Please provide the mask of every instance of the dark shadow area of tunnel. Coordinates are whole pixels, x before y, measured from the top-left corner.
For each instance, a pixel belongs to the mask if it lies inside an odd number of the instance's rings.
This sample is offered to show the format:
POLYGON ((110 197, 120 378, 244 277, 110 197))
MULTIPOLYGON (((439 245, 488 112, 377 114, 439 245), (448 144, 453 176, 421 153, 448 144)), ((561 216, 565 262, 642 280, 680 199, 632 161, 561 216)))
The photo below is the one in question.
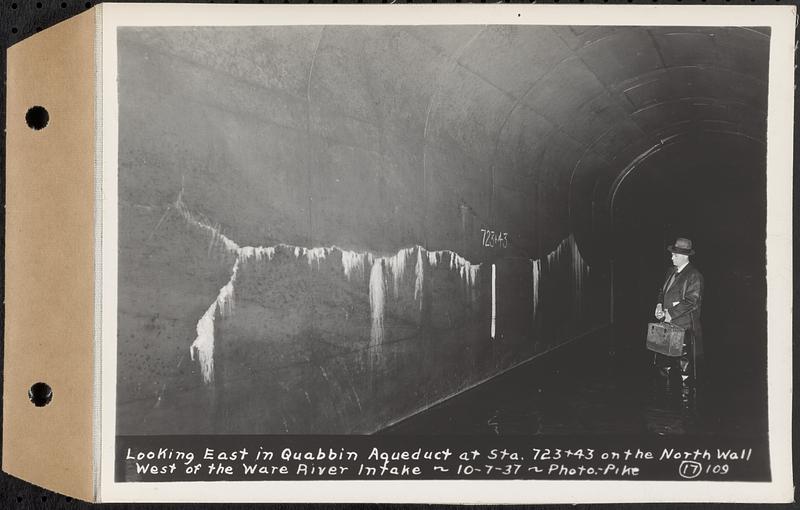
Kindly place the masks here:
POLYGON ((613 326, 585 336, 437 406, 381 431, 390 434, 487 434, 508 435, 593 433, 606 434, 712 434, 763 436, 767 434, 766 339, 766 155, 764 143, 730 133, 694 132, 672 139, 636 162, 624 179, 618 179, 613 202, 612 229, 595 248, 598 253, 607 253, 614 265, 613 326), (658 291, 670 263, 666 246, 679 236, 693 239, 697 252, 692 261, 706 278, 702 317, 706 354, 696 387, 696 397, 688 407, 674 387, 670 389, 651 367, 652 354, 644 348, 647 322, 651 322, 658 291))
POLYGON ((649 354, 640 347, 644 334, 643 324, 651 320, 658 290, 671 263, 666 249, 678 236, 693 240, 696 253, 690 260, 704 275, 705 285, 702 310, 705 356, 697 386, 719 410, 719 419, 727 421, 733 431, 740 421, 753 420, 759 430, 767 430, 766 302, 766 151, 762 142, 730 133, 702 132, 679 138, 642 160, 618 188, 613 206, 614 318, 618 331, 616 350, 624 354, 649 358, 649 354))

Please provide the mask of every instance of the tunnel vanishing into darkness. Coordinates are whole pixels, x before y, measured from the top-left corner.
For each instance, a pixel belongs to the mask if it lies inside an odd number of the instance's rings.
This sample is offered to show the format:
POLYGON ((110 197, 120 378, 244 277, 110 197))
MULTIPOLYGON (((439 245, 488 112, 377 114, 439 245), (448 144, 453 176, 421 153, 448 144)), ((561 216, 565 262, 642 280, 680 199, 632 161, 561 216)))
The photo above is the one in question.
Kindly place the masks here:
POLYGON ((119 30, 119 226, 118 433, 371 433, 567 342, 614 323, 619 349, 639 349, 668 260, 665 247, 678 236, 693 238, 698 253, 694 260, 707 279, 703 320, 710 363, 726 364, 765 387, 766 333, 765 282, 767 73, 770 37, 767 29, 734 27, 554 27, 553 26, 125 28, 119 30), (506 241, 487 241, 487 230, 506 241))

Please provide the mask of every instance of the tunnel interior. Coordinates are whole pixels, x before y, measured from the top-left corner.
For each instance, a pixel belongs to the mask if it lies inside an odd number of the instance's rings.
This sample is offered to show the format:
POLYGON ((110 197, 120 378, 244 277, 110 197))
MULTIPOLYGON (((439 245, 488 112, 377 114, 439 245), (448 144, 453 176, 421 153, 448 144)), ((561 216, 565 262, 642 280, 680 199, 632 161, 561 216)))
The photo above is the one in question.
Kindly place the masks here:
POLYGON ((737 405, 753 409, 762 430, 766 430, 767 376, 766 348, 766 198, 765 145, 762 141, 730 133, 705 132, 692 134, 645 158, 618 187, 614 208, 614 295, 618 349, 629 352, 638 345, 619 345, 642 340, 642 322, 651 320, 659 286, 664 283, 665 269, 671 265, 666 247, 678 237, 692 238, 696 253, 690 260, 703 274, 705 288, 702 309, 702 320, 705 351, 704 368, 709 386, 717 385, 720 395, 738 394, 741 400, 737 405))
POLYGON ((371 433, 414 414, 600 328, 615 328, 617 349, 639 351, 668 259, 665 247, 678 236, 693 239, 708 291, 702 315, 711 364, 763 389, 766 357, 765 261, 767 72, 770 38, 768 29, 739 27, 489 26, 130 27, 118 29, 119 193, 118 433, 371 433))

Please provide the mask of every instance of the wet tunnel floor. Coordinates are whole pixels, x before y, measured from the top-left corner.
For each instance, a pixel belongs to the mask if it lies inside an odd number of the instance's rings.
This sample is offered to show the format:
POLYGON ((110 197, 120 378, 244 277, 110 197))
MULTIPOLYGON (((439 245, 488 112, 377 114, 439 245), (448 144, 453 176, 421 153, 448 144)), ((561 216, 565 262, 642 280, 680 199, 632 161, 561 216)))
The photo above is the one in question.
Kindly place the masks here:
POLYGON ((621 342, 619 336, 610 329, 575 341, 401 422, 379 432, 384 434, 529 435, 587 434, 686 435, 720 434, 742 436, 763 436, 767 428, 764 377, 756 374, 751 359, 729 359, 715 364, 709 359, 698 377, 694 399, 688 403, 682 397, 680 384, 660 375, 651 366, 652 356, 643 348, 618 349, 613 346, 633 342, 621 342))

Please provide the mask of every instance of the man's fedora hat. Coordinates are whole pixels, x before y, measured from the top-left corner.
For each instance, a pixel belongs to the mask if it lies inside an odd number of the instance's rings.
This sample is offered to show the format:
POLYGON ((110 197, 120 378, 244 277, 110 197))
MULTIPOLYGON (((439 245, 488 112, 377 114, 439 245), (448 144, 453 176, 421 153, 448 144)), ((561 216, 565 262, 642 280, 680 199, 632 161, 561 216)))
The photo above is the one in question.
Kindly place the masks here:
POLYGON ((677 238, 673 246, 667 246, 667 250, 673 253, 677 253, 685 255, 692 255, 696 253, 692 248, 692 241, 688 239, 684 238, 677 238))

